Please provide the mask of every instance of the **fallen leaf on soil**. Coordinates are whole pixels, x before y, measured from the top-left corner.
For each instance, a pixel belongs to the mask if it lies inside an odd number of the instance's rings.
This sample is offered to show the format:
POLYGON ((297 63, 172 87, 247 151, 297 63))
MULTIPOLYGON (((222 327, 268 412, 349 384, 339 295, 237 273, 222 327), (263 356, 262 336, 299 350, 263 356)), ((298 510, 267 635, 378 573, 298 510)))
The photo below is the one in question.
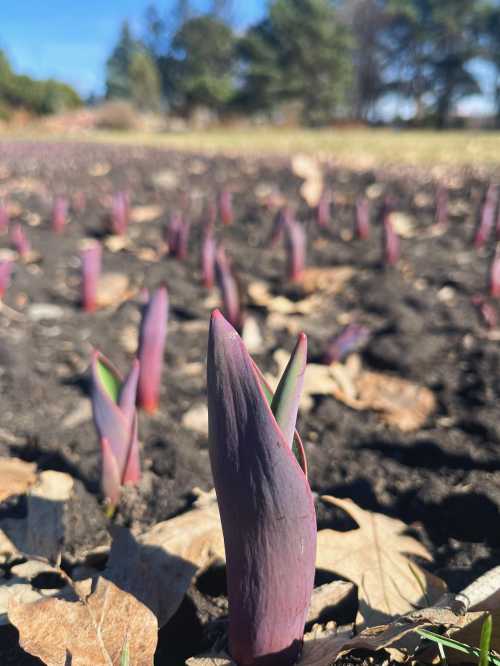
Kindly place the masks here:
POLYGON ((311 294, 318 291, 322 291, 329 294, 336 294, 341 292, 347 282, 351 279, 355 272, 354 269, 348 266, 340 266, 333 268, 324 268, 316 267, 306 268, 300 281, 300 286, 306 294, 311 294))
POLYGON ((1 502, 12 496, 19 495, 27 491, 36 482, 36 465, 32 463, 28 463, 16 458, 0 458, 0 502, 1 502))
POLYGON ((301 187, 301 194, 309 206, 313 207, 317 205, 321 197, 324 187, 322 170, 320 165, 316 158, 305 154, 297 154, 292 157, 291 163, 293 173, 305 181, 301 187))
POLYGON ((7 614, 9 602, 13 598, 23 603, 27 603, 55 595, 60 592, 60 588, 52 589, 39 589, 32 586, 31 580, 41 574, 48 573, 52 573, 56 570, 47 563, 34 560, 28 560, 28 561, 18 565, 13 566, 10 571, 10 577, 6 580, 0 579, 0 625, 5 625, 9 623, 7 614))
POLYGON ((119 341, 123 349, 129 353, 135 354, 138 348, 138 326, 125 326, 121 331, 119 335, 119 341))
POLYGON ((151 179, 154 185, 159 188, 169 190, 174 189, 177 187, 179 180, 178 176, 175 172, 171 170, 166 169, 153 174, 151 179))
POLYGON ((130 297, 132 293, 129 289, 129 279, 125 274, 119 273, 105 273, 100 279, 98 284, 97 301, 98 307, 103 308, 120 305, 125 300, 130 297))
POLYGON ((107 175, 111 170, 111 164, 104 162, 96 162, 88 168, 88 175, 95 177, 99 177, 107 175))
MULTIPOLYGON (((311 632, 305 635, 303 651, 297 666, 331 666, 339 656, 348 654, 355 650, 363 650, 371 652, 387 650, 393 662, 406 662, 416 651, 422 640, 416 629, 438 625, 454 631, 470 626, 484 616, 484 613, 468 613, 464 615, 457 615, 448 607, 436 606, 409 613, 396 619, 391 623, 368 628, 352 638, 352 632, 346 631, 338 633, 335 623, 331 622, 323 626, 315 625, 311 632)), ((187 666, 237 666, 225 653, 220 653, 188 659, 187 666)), ((449 603, 449 594, 443 600, 449 603)))
POLYGON ((329 612, 347 599, 354 592, 354 584, 347 581, 336 580, 336 581, 319 586, 321 587, 314 588, 308 613, 306 623, 315 623, 319 622, 322 616, 329 612))
POLYGON ((127 236, 115 235, 110 235, 105 238, 104 243, 106 249, 113 253, 117 253, 122 251, 130 246, 130 241, 127 236))
POLYGON ((436 401, 433 393, 427 388, 401 378, 376 372, 367 371, 362 368, 355 355, 352 355, 345 364, 336 363, 330 366, 336 382, 333 392, 334 397, 348 406, 356 410, 373 410, 379 412, 381 418, 387 425, 397 427, 404 432, 415 430, 421 427, 436 407, 436 401))
POLYGON ((150 204, 152 205, 135 206, 131 209, 130 214, 130 220, 135 223, 143 223, 152 221, 159 218, 163 214, 164 210, 162 206, 154 204, 150 204))
POLYGON ((366 188, 365 191, 366 196, 370 199, 376 199, 382 196, 385 190, 385 186, 380 183, 373 183, 366 188))
POLYGON ((249 353, 262 353, 263 347, 263 338, 258 324, 255 318, 251 317, 246 317, 243 328, 242 335, 243 342, 249 353))
POLYGON ((360 528, 344 532, 327 529, 321 530, 318 534, 317 568, 333 572, 354 582, 358 587, 359 610, 358 617, 366 625, 376 624, 407 612, 421 604, 424 596, 427 603, 435 601, 445 590, 445 583, 408 559, 407 555, 415 555, 427 560, 433 559, 426 548, 414 538, 403 534, 407 527, 403 522, 385 515, 363 510, 350 500, 324 496, 323 500, 340 508, 353 518, 360 528))
POLYGON ((281 295, 276 296, 271 293, 268 285, 264 282, 256 281, 249 284, 247 292, 249 298, 253 304, 261 307, 265 307, 268 311, 283 314, 290 314, 294 313, 303 314, 308 314, 316 310, 318 306, 318 300, 315 296, 297 301, 290 300, 281 295))
POLYGON ((72 496, 74 485, 74 481, 69 474, 53 471, 44 471, 39 476, 38 482, 31 490, 27 498, 26 543, 24 550, 28 553, 43 557, 52 561, 56 560, 64 545, 65 531, 65 524, 64 520, 65 504, 72 496))
POLYGON ((208 410, 205 403, 194 404, 187 412, 185 412, 182 417, 182 426, 199 434, 204 436, 208 436, 208 410))
POLYGON ((390 219, 393 225, 394 230, 401 238, 413 238, 417 233, 415 219, 409 215, 400 211, 395 211, 390 214, 390 219))
POLYGON ((207 493, 197 490, 198 498, 192 510, 156 525, 138 539, 139 543, 150 550, 150 568, 155 571, 155 579, 161 604, 157 615, 160 627, 173 615, 178 608, 194 576, 203 571, 216 562, 225 561, 224 545, 218 509, 214 491, 207 493))
POLYGON ((88 580, 74 585, 80 597, 69 600, 62 598, 51 598, 25 604, 12 598, 9 605, 9 620, 18 628, 21 648, 42 660, 46 666, 66 666, 69 657, 72 666, 105 666, 118 665, 124 645, 128 643, 131 664, 135 666, 151 666, 156 648, 158 627, 154 614, 133 596, 105 578, 99 577, 91 589, 88 580))

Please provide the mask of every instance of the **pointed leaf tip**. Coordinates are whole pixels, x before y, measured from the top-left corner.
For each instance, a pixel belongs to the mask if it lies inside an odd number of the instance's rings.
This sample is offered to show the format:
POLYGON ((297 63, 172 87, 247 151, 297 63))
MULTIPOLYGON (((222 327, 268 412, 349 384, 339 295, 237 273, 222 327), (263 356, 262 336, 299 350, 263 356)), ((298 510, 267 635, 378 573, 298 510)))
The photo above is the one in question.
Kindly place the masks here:
POLYGON ((307 336, 302 332, 298 337, 296 345, 291 355, 287 366, 281 378, 275 393, 271 404, 271 408, 278 424, 282 431, 285 440, 291 448, 294 440, 295 428, 299 405, 303 387, 304 377, 307 361, 307 336))

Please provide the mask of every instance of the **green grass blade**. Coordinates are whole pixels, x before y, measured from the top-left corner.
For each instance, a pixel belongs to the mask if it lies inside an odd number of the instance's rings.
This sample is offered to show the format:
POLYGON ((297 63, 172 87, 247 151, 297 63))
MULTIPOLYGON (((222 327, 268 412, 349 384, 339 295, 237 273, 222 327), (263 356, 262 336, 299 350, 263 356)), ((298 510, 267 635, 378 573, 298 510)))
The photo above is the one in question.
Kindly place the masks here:
POLYGON ((128 638, 127 636, 120 658, 120 666, 130 666, 130 662, 129 645, 128 638))
MULTIPOLYGON (((458 651, 471 656, 479 658, 480 656, 480 649, 468 645, 425 629, 416 629, 417 633, 430 640, 438 644, 458 651)), ((500 656, 496 655, 489 651, 488 655, 489 663, 495 666, 500 666, 500 656)))
POLYGON ((491 640, 492 632, 492 617, 489 613, 485 618, 482 625, 480 641, 480 653, 479 666, 488 666, 491 640))

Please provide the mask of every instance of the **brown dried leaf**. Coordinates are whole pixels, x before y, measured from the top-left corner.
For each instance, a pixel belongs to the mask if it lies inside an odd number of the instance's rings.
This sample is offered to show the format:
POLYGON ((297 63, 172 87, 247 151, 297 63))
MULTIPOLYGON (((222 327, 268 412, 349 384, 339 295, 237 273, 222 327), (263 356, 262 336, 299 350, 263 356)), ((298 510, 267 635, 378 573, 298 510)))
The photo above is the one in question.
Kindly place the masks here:
POLYGON ((107 175, 111 170, 111 165, 106 162, 96 162, 88 168, 88 175, 95 177, 101 177, 107 175))
POLYGON ((224 544, 218 509, 214 491, 207 493, 197 491, 199 496, 193 509, 172 519, 159 523, 139 538, 139 543, 150 551, 150 569, 155 571, 155 583, 159 599, 158 619, 161 627, 173 615, 179 606, 194 576, 206 569, 213 563, 225 560, 224 544))
POLYGON ((308 314, 315 311, 318 306, 318 300, 314 297, 309 297, 305 299, 297 301, 290 300, 281 295, 276 296, 271 293, 268 286, 265 282, 256 281, 249 284, 247 291, 248 296, 252 303, 260 307, 264 307, 270 312, 288 315, 293 313, 302 314, 308 314))
POLYGON ((0 625, 8 624, 7 610, 11 598, 27 603, 58 594, 61 589, 37 589, 32 586, 31 581, 37 575, 50 572, 51 574, 56 570, 48 564, 37 560, 29 560, 26 562, 13 566, 10 571, 10 577, 6 580, 0 579, 0 625))
POLYGON ((407 555, 415 555, 431 561, 431 555, 424 546, 412 537, 403 534, 407 527, 403 522, 385 515, 363 510, 350 500, 324 496, 323 500, 340 508, 350 515, 358 525, 359 529, 342 532, 326 529, 318 533, 317 567, 335 573, 352 581, 358 586, 359 618, 366 625, 376 624, 407 612, 422 603, 424 593, 426 603, 435 601, 445 590, 444 582, 428 573, 408 559, 407 555))
POLYGON ((163 207, 159 205, 153 204, 148 205, 135 206, 131 209, 130 214, 130 220, 135 223, 144 223, 152 221, 156 219, 160 218, 164 211, 163 207))
POLYGON ((19 631, 20 643, 24 650, 39 658, 48 666, 66 666, 70 657, 72 666, 118 666, 124 645, 128 642, 131 663, 135 666, 151 666, 156 648, 158 627, 154 614, 133 596, 105 578, 99 577, 89 595, 82 594, 80 599, 51 598, 25 604, 12 598, 9 605, 9 619, 19 631))
POLYGON ((0 502, 1 502, 12 496, 23 494, 36 482, 36 465, 32 463, 28 463, 16 458, 0 458, 0 502))
POLYGON ((119 273, 105 273, 100 279, 98 285, 97 301, 98 307, 103 308, 120 305, 125 300, 133 293, 129 289, 129 279, 125 274, 119 273))
MULTIPOLYGON (((415 653, 417 647, 421 642, 421 637, 416 633, 416 629, 439 624, 447 628, 467 627, 485 615, 478 613, 470 613, 463 615, 457 615, 450 608, 438 607, 430 607, 398 618, 391 623, 365 629, 359 635, 352 637, 351 632, 338 633, 335 623, 329 623, 325 626, 315 625, 312 631, 304 636, 304 648, 297 666, 331 666, 339 656, 361 649, 372 652, 384 649, 389 652, 392 661, 403 663, 415 653)), ((227 655, 221 653, 190 659, 185 663, 189 666, 237 666, 227 655)))
POLYGON ((347 282, 351 279, 355 272, 353 268, 348 266, 340 266, 333 268, 311 267, 304 270, 300 285, 303 290, 306 294, 311 294, 315 292, 320 291, 330 294, 336 294, 341 292, 344 288, 347 282))
POLYGON ((339 364, 333 364, 331 369, 338 383, 332 392, 335 398, 352 408, 358 410, 374 410, 380 413, 381 419, 388 425, 397 427, 404 432, 415 430, 421 427, 436 407, 436 401, 433 393, 427 388, 401 378, 376 372, 365 371, 360 367, 354 368, 339 364))

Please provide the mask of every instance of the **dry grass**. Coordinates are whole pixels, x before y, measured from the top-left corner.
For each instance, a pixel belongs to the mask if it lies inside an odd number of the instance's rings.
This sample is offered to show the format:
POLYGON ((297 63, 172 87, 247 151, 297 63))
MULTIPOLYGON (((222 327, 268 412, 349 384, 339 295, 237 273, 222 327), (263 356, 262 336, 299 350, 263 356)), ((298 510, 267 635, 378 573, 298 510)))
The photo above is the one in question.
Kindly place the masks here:
POLYGON ((285 129, 229 129, 202 131, 190 131, 179 133, 114 132, 94 131, 83 134, 68 133, 63 136, 39 131, 0 132, 0 140, 12 138, 91 141, 132 145, 141 145, 192 152, 263 155, 268 154, 288 155, 299 152, 319 154, 342 162, 364 166, 387 164, 435 165, 442 164, 459 166, 470 165, 500 165, 500 132, 451 131, 439 133, 432 131, 402 131, 386 129, 336 129, 325 130, 285 129))

